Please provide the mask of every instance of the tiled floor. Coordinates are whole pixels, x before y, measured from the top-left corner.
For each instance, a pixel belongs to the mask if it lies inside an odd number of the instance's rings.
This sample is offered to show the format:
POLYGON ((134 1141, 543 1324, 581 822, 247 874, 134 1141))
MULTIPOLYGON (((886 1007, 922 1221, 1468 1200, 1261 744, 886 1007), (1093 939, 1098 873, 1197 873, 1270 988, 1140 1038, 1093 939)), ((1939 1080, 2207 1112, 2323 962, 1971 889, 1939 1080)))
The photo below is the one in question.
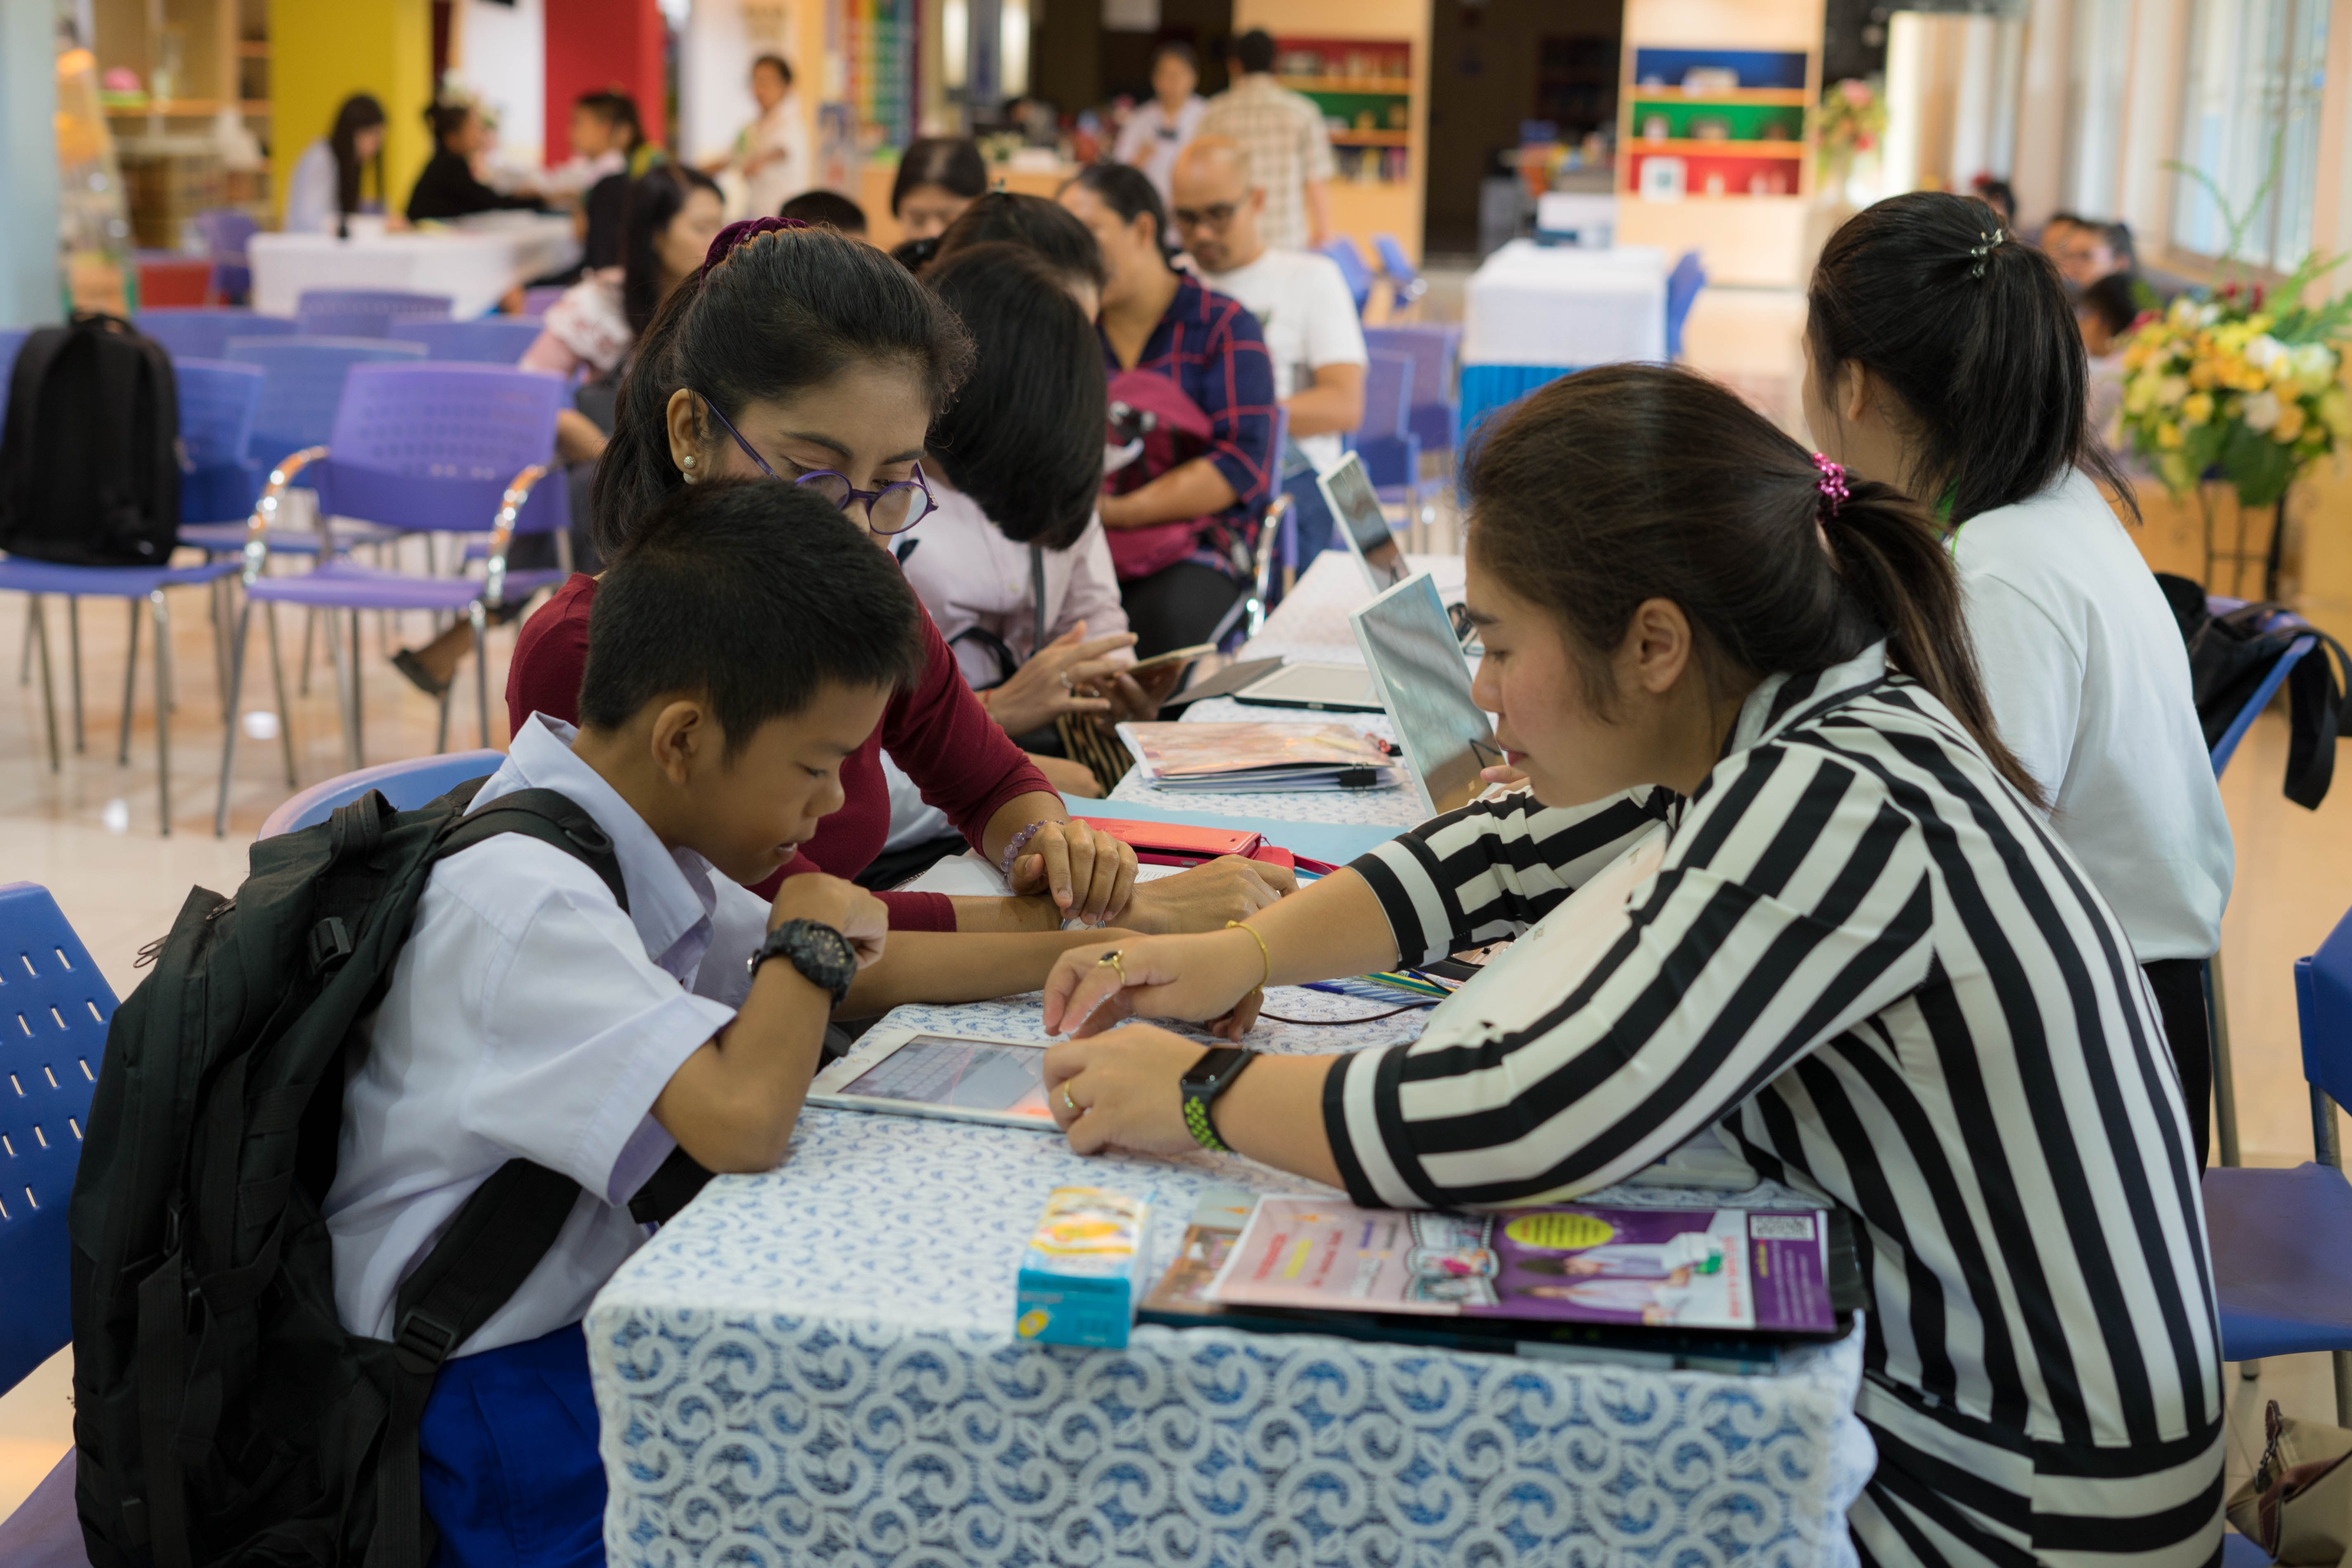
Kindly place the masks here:
MULTIPOLYGON (((0 882, 32 879, 51 889, 119 993, 137 983, 132 961, 140 946, 163 932, 192 883, 227 891, 242 879, 249 836, 287 791, 276 744, 241 736, 231 792, 230 837, 216 840, 210 830, 223 734, 203 595, 175 595, 173 835, 157 836, 153 700, 143 657, 127 766, 113 755, 124 656, 123 617, 116 605, 87 605, 82 626, 87 750, 71 751, 61 616, 50 618, 65 756, 53 773, 46 757, 37 664, 30 685, 16 684, 26 614, 21 598, 0 595, 0 882)), ((2316 814, 2291 805, 2279 794, 2287 735, 2283 717, 2273 712, 2258 724, 2223 784, 2238 847, 2238 875, 2223 945, 2243 1136, 2249 1163, 2291 1163, 2309 1157, 2309 1119, 2296 1051, 2290 960, 2312 949, 2352 901, 2352 784, 2337 789, 2316 814)), ((67 1358, 61 1355, 0 1401, 0 1514, 14 1507, 69 1443, 67 1358)), ((376 763, 431 750, 436 710, 386 665, 373 618, 363 633, 367 759, 376 763)), ((2323 1356, 2265 1363, 2259 1384, 2230 1379, 2233 1474, 2245 1472, 2258 1450, 2263 1399, 2275 1396, 2290 1413, 2331 1418, 2332 1387, 2323 1356)), ((343 771, 331 673, 322 659, 310 695, 294 697, 291 723, 302 784, 343 771)), ((503 679, 512 630, 493 631, 490 672, 492 743, 504 743, 503 679)), ((268 710, 265 642, 257 626, 243 706, 249 714, 268 710)), ((470 681, 453 716, 453 743, 473 743, 470 681)), ((301 629, 290 616, 284 627, 290 688, 301 629)), ((394 640, 422 640, 419 619, 394 640)))

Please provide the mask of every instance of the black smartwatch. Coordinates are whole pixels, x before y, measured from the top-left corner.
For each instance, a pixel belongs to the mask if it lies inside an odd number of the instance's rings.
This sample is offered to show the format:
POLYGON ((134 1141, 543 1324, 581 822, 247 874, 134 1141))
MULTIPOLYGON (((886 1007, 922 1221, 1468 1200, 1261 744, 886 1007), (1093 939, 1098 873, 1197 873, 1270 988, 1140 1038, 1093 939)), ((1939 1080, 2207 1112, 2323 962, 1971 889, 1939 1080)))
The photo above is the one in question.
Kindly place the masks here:
POLYGON ((857 966, 855 948, 838 930, 817 921, 795 918, 774 928, 747 963, 747 971, 755 977, 761 964, 772 958, 784 957, 803 977, 830 993, 835 1006, 841 1003, 856 976, 857 966))
POLYGON ((1180 1079, 1184 1122, 1199 1144, 1213 1152, 1232 1152, 1217 1134, 1211 1117, 1211 1106, 1238 1078, 1257 1053, 1239 1047, 1210 1047, 1180 1079))

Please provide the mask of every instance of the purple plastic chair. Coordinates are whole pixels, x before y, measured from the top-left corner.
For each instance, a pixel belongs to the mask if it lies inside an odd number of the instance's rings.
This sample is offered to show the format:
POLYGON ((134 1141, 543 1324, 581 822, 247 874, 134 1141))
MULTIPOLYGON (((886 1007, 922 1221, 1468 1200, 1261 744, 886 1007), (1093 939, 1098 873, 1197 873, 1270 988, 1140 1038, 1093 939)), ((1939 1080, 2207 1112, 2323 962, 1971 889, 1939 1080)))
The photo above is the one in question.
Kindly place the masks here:
POLYGON ((448 319, 455 302, 450 297, 394 290, 345 289, 309 289, 298 297, 296 317, 303 335, 383 338, 395 320, 419 316, 430 319, 448 319))
MULTIPOLYGON (((1253 578, 1206 639, 1228 653, 1262 629, 1267 614, 1280 598, 1297 561, 1295 499, 1278 486, 1263 514, 1253 552, 1253 578)), ((1268 460, 1278 475, 1287 440, 1287 409, 1277 406, 1268 460)))
POLYGON ((423 345, 383 338, 323 338, 303 335, 274 338, 231 338, 222 357, 234 362, 259 365, 268 375, 262 400, 255 419, 255 450, 268 464, 331 438, 347 377, 356 365, 388 361, 421 362, 426 354, 423 345))
MULTIPOLYGON (((0 1393, 13 1387, 68 1344, 70 1337, 67 1210, 115 995, 48 891, 32 883, 0 884, 0 1066, 9 1079, 0 1089, 0 1275, 8 1281, 8 1310, 0 1313, 0 1393)), ((75 1457, 71 1450, 16 1510, 0 1521, 0 1563, 39 1568, 87 1562, 74 1504, 75 1457)))
POLYGON ((246 247, 259 226, 250 214, 236 209, 208 209, 195 215, 194 221, 205 240, 213 265, 212 289, 216 298, 241 302, 250 293, 251 279, 246 247))
POLYGON ((520 319, 538 321, 568 291, 565 286, 528 287, 523 292, 523 306, 520 319))
POLYGON ((1459 323, 1412 323, 1363 329, 1367 346, 1370 351, 1411 355, 1414 363, 1408 426, 1424 453, 1452 453, 1456 416, 1454 383, 1461 331, 1459 323))
POLYGON ((1375 233, 1371 238, 1391 291, 1393 310, 1402 310, 1411 308, 1427 292, 1427 279, 1422 277, 1396 237, 1386 233, 1375 233))
POLYGON ((140 331, 161 344, 174 361, 188 358, 216 360, 226 358, 230 339, 293 335, 298 328, 292 319, 259 315, 247 310, 208 307, 174 307, 142 310, 133 315, 133 323, 140 331))
POLYGON ((2315 1162, 2287 1170, 2217 1167, 2204 1173, 2202 1184, 2224 1359, 2242 1362, 2285 1354, 2332 1351, 2338 1424, 2352 1423, 2352 1184, 2347 1182, 2336 1121, 2336 1106, 2352 1100, 2352 916, 2345 918, 2313 955, 2294 962, 2303 1063, 2311 1100, 2315 1162))
POLYGON ((1420 476, 1421 445, 1410 427, 1409 417, 1414 363, 1413 356, 1374 349, 1369 352, 1365 385, 1365 415, 1354 443, 1381 501, 1405 507, 1407 517, 1421 521, 1422 498, 1420 476))
MULTIPOLYGON (((487 672, 482 647, 488 610, 562 582, 569 571, 565 486, 537 487, 552 464, 555 421, 565 391, 560 379, 517 369, 466 364, 369 364, 352 371, 328 446, 299 452, 278 465, 255 512, 243 565, 247 601, 231 646, 230 710, 236 710, 252 606, 260 603, 269 625, 283 752, 289 786, 296 782, 272 609, 284 603, 351 616, 348 659, 342 637, 331 630, 350 767, 362 766, 357 613, 413 611, 466 616, 473 629, 479 743, 488 745, 487 672), (368 567, 325 552, 310 573, 265 578, 268 530, 288 486, 305 468, 319 490, 320 518, 341 515, 407 531, 492 533, 485 579, 420 576, 368 567), (515 533, 556 532, 558 569, 509 573, 506 557, 515 533)), ((236 734, 232 724, 225 746, 215 832, 225 834, 236 734)), ((449 696, 442 697, 436 750, 446 749, 449 696)))
POLYGON ((394 321, 388 334, 390 340, 420 342, 432 361, 516 365, 542 330, 538 320, 509 316, 489 316, 466 321, 408 318, 394 321))
POLYGON ((1665 334, 1667 360, 1677 361, 1681 359, 1684 327, 1697 295, 1706 284, 1707 278, 1697 251, 1688 251, 1682 256, 1667 279, 1665 334))

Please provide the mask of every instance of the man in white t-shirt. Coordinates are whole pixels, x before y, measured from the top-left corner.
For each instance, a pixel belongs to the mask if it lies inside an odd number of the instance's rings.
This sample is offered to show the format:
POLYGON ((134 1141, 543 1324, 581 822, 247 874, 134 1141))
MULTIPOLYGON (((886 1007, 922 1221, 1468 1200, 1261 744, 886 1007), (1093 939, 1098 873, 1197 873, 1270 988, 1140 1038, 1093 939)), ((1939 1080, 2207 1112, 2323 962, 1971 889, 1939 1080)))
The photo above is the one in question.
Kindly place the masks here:
MULTIPOLYGON (((1179 156, 1171 174, 1173 225, 1206 286, 1237 300, 1257 318, 1275 372, 1276 396, 1288 412, 1290 439, 1318 472, 1333 468, 1343 455, 1341 436, 1358 429, 1363 420, 1366 347, 1350 291, 1334 261, 1317 253, 1269 248, 1260 236, 1258 221, 1266 196, 1251 183, 1248 163, 1236 143, 1223 137, 1202 136, 1191 142, 1179 156)), ((1310 486, 1293 486, 1301 499, 1301 557, 1328 536, 1329 521, 1310 486)), ((1288 462, 1286 479, 1304 472, 1303 464, 1288 462)))

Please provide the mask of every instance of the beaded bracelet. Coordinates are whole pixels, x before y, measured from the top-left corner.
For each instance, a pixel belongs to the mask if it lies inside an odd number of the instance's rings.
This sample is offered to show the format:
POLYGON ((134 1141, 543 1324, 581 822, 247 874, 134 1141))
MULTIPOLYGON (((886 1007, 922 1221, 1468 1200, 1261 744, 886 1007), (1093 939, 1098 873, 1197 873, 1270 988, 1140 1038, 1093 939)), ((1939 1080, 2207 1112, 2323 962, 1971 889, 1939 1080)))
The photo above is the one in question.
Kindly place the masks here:
POLYGON ((1000 861, 1000 875, 1009 888, 1012 882, 1013 868, 1023 849, 1049 824, 1048 819, 1040 819, 1031 823, 1015 834, 1002 855, 1000 861))

